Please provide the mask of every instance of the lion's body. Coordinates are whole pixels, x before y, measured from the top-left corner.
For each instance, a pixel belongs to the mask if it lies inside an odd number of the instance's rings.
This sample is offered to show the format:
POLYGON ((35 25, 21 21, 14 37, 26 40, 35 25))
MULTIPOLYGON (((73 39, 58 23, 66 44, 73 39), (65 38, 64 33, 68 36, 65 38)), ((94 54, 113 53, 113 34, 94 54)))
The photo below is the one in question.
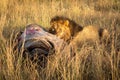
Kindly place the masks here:
POLYGON ((76 40, 80 42, 87 41, 101 41, 99 40, 103 39, 108 36, 108 31, 105 29, 94 26, 90 26, 92 25, 84 27, 82 31, 78 33, 78 34, 75 39, 76 40))
POLYGON ((98 29, 94 27, 90 26, 86 26, 88 27, 84 27, 84 28, 80 33, 79 31, 79 35, 78 35, 80 40, 84 40, 82 41, 89 40, 98 40, 99 38, 98 34, 99 36, 98 31, 98 29))

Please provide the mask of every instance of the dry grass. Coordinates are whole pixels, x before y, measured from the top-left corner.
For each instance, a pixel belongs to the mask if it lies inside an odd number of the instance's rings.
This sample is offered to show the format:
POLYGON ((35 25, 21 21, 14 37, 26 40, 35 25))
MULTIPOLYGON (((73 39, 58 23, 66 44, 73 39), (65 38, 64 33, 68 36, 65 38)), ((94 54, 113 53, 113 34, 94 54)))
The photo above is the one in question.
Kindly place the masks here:
POLYGON ((120 1, 118 0, 82 0, 50 0, 1 0, 0 3, 0 80, 110 80, 119 80, 120 78, 120 1), (28 24, 32 23, 36 23, 41 25, 47 28, 50 26, 49 22, 51 18, 56 15, 62 15, 74 20, 81 25, 85 26, 90 25, 94 25, 100 27, 102 27, 108 29, 110 33, 110 38, 109 43, 103 44, 94 43, 90 44, 89 42, 84 43, 83 45, 78 45, 76 49, 75 47, 76 55, 72 60, 68 60, 67 55, 69 52, 65 51, 63 56, 61 52, 57 54, 49 57, 48 65, 46 68, 42 69, 36 69, 36 63, 33 63, 27 59, 24 62, 21 54, 18 57, 19 52, 15 51, 14 53, 13 48, 14 44, 16 43, 12 42, 13 39, 13 35, 17 32, 22 29, 28 24))

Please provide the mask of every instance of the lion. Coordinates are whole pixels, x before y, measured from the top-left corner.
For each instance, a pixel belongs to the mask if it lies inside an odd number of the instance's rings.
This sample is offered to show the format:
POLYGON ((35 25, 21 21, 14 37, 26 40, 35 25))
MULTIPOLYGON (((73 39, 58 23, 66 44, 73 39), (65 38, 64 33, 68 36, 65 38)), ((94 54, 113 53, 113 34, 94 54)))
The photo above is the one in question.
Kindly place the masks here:
POLYGON ((108 31, 105 29, 90 25, 84 27, 76 23, 75 21, 71 20, 68 18, 60 16, 56 16, 52 18, 50 22, 51 26, 49 29, 49 32, 56 35, 57 36, 62 39, 68 42, 72 41, 75 37, 76 40, 76 37, 79 38, 79 41, 85 41, 87 40, 98 41, 102 39, 107 36, 108 36, 108 31))
POLYGON ((70 38, 72 38, 77 35, 77 34, 80 30, 81 32, 83 28, 82 26, 78 24, 74 21, 68 18, 60 16, 56 16, 52 18, 50 22, 51 28, 50 26, 49 32, 56 35, 57 36, 62 39, 68 42, 72 39, 70 38))

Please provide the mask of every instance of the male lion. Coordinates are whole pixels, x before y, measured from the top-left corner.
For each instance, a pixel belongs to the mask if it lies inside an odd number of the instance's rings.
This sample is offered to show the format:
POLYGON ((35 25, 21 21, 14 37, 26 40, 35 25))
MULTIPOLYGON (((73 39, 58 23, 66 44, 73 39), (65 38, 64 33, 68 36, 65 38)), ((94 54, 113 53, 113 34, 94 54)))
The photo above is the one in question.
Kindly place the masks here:
POLYGON ((60 16, 56 16, 52 18, 50 22, 51 28, 50 26, 49 32, 56 35, 60 38, 68 42, 69 42, 71 38, 74 38, 72 37, 76 36, 76 34, 80 31, 82 31, 83 27, 78 24, 72 20, 71 20, 68 18, 60 16))
POLYGON ((69 18, 59 16, 55 16, 57 17, 52 18, 50 22, 51 26, 49 30, 50 33, 54 34, 62 39, 63 39, 68 42, 69 42, 71 38, 78 37, 79 39, 79 41, 83 41, 90 40, 96 41, 97 39, 97 41, 102 39, 102 38, 107 36, 108 35, 108 31, 106 29, 100 28, 93 26, 90 25, 90 26, 83 27, 78 24, 74 21, 69 19, 69 18))

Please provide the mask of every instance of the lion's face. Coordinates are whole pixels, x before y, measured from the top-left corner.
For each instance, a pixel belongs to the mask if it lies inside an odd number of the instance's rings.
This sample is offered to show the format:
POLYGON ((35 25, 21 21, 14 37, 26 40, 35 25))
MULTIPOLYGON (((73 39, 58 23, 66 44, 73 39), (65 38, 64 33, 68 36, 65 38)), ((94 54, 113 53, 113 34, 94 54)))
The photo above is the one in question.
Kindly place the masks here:
POLYGON ((51 28, 50 27, 49 32, 56 35, 62 39, 67 40, 70 38, 71 34, 69 25, 69 21, 67 20, 59 20, 55 21, 52 21, 50 22, 51 28))

